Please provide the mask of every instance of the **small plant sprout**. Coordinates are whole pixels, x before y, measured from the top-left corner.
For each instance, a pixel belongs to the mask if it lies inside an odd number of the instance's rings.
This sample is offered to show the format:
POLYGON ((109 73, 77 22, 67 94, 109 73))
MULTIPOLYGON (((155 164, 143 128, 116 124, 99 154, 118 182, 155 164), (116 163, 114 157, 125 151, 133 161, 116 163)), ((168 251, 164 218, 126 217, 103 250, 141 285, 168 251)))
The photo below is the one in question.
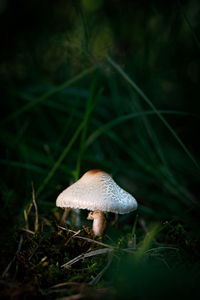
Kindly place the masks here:
POLYGON ((88 216, 88 220, 93 220, 93 231, 95 236, 100 236, 102 235, 106 225, 106 220, 103 212, 112 212, 116 214, 125 214, 137 209, 137 202, 133 196, 127 192, 117 185, 110 175, 103 171, 98 169, 94 169, 87 172, 76 182, 63 191, 58 197, 56 201, 56 205, 63 208, 66 207, 84 209, 90 210, 91 211, 88 216))

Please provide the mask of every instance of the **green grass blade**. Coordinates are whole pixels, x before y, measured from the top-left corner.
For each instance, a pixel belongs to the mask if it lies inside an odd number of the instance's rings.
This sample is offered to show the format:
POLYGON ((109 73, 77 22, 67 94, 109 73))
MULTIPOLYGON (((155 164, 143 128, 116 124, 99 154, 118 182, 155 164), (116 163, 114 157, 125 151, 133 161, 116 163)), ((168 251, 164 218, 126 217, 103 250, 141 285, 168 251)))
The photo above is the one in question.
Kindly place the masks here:
POLYGON ((142 257, 143 257, 145 253, 150 247, 153 241, 158 233, 161 229, 159 224, 155 224, 151 230, 146 234, 141 246, 140 247, 136 253, 135 252, 135 257, 136 261, 140 261, 142 257))
POLYGON ((37 197, 40 194, 45 187, 56 171, 68 153, 76 140, 78 137, 84 125, 84 122, 82 122, 79 126, 69 142, 62 153, 61 154, 56 162, 52 168, 49 172, 48 174, 38 189, 37 193, 37 197))
POLYGON ((77 181, 80 175, 81 164, 82 158, 83 160, 83 155, 85 148, 85 140, 86 138, 88 125, 91 114, 95 107, 97 102, 103 91, 103 89, 100 89, 97 94, 94 100, 94 103, 92 103, 92 101, 94 97, 94 93, 96 85, 96 81, 92 86, 91 89, 86 106, 85 116, 84 116, 82 133, 81 137, 80 148, 78 155, 76 167, 76 170, 74 176, 74 180, 77 181))
POLYGON ((149 111, 145 111, 133 113, 121 116, 109 122, 104 125, 99 126, 99 128, 92 133, 89 137, 86 142, 86 144, 87 148, 90 144, 94 142, 94 140, 98 138, 101 134, 106 132, 108 130, 120 124, 130 120, 134 118, 143 116, 148 115, 153 115, 157 114, 158 111, 160 115, 161 114, 170 114, 186 116, 192 115, 185 112, 181 112, 169 110, 157 110, 157 112, 156 112, 153 110, 147 110, 149 111))
POLYGON ((131 235, 134 236, 135 235, 137 223, 139 215, 137 214, 135 218, 132 230, 131 235))
POLYGON ((40 173, 44 174, 45 172, 46 171, 42 168, 33 164, 24 163, 15 161, 5 160, 0 160, 0 164, 13 167, 26 169, 29 170, 40 173))
POLYGON ((195 42, 197 45, 200 50, 200 43, 196 33, 195 34, 195 30, 194 30, 192 25, 189 19, 184 10, 183 6, 179 0, 178 3, 182 14, 185 20, 185 21, 190 29, 191 32, 195 42))
POLYGON ((97 67, 91 67, 77 75, 71 79, 53 89, 45 93, 41 96, 40 97, 35 99, 17 110, 9 115, 4 119, 3 119, 1 123, 6 123, 12 120, 20 115, 25 112, 29 110, 40 103, 44 101, 56 93, 73 84, 87 75, 93 72, 96 68, 97 67))
POLYGON ((118 72, 130 85, 141 97, 152 109, 157 115, 163 123, 171 133, 188 156, 197 168, 200 169, 199 163, 196 160, 189 150, 182 141, 177 134, 166 120, 162 115, 156 108, 152 102, 130 77, 122 70, 120 66, 113 61, 110 57, 107 57, 108 62, 112 65, 114 69, 118 71, 118 72))
MULTIPOLYGON (((154 129, 153 129, 150 121, 147 117, 146 115, 142 116, 143 123, 150 138, 153 143, 154 151, 147 151, 149 152, 154 161, 155 157, 153 155, 155 152, 162 163, 164 167, 163 169, 163 173, 165 173, 165 176, 167 180, 172 181, 172 183, 178 185, 172 171, 171 170, 162 148, 161 144, 154 129)), ((139 102, 132 100, 133 103, 137 110, 142 110, 142 108, 139 102)), ((147 148, 148 142, 146 144, 146 137, 142 138, 144 139, 140 139, 143 144, 144 144, 144 148, 148 149, 147 148)))

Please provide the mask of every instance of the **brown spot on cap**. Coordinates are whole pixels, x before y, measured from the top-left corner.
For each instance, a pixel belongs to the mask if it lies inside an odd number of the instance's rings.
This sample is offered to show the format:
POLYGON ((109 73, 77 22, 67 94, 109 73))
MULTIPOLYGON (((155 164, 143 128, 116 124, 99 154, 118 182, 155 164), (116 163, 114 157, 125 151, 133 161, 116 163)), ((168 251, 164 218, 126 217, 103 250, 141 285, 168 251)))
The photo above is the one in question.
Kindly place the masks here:
POLYGON ((93 169, 88 171, 87 170, 86 174, 91 174, 91 175, 101 172, 102 173, 106 173, 100 169, 93 169))

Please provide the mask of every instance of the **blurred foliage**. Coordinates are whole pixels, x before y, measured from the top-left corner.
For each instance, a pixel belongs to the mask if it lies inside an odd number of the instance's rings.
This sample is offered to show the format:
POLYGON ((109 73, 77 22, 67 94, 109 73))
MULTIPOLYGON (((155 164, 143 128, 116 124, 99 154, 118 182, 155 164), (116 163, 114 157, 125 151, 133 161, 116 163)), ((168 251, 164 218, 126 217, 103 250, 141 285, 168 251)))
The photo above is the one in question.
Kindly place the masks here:
MULTIPOLYGON (((179 276, 182 267, 185 275, 192 256, 195 252, 194 262, 199 261, 198 253, 194 250, 199 241, 198 223, 200 214, 199 207, 199 155, 198 136, 200 103, 198 99, 199 91, 200 66, 199 53, 200 3, 196 0, 159 2, 161 1, 127 1, 113 0, 49 1, 1 0, 0 5, 0 43, 1 116, 0 139, 1 153, 1 176, 0 187, 2 200, 1 213, 1 228, 7 228, 1 235, 2 249, 5 257, 12 257, 13 250, 12 246, 18 237, 16 229, 24 226, 23 214, 31 199, 31 182, 33 182, 36 193, 40 220, 44 218, 58 220, 60 212, 55 206, 55 200, 60 191, 76 180, 87 170, 99 168, 111 174, 119 185, 134 195, 139 204, 138 214, 141 221, 136 230, 136 235, 142 239, 145 227, 148 231, 154 221, 164 224, 165 229, 158 233, 159 239, 166 244, 178 244, 183 251, 180 255, 179 265, 173 276, 179 276), (172 127, 171 133, 159 115, 172 127), (150 100, 145 102, 145 96, 150 100)), ((108 235, 119 244, 134 236, 132 229, 135 213, 120 216, 117 224, 108 228, 108 235)), ((122 275, 122 281, 131 276, 138 267, 135 263, 129 274, 129 260, 123 267, 127 275, 122 275)), ((88 225, 85 220, 86 212, 82 212, 82 225, 88 225)), ((149 276, 144 266, 142 282, 149 276)), ((90 271, 99 269, 94 260, 90 271)), ((57 272, 56 260, 52 262, 53 272, 57 272)), ((163 259, 169 258, 174 262, 173 258, 167 252, 163 259)), ((117 285, 121 277, 114 280, 113 285, 117 285)), ((153 281, 159 281, 159 273, 153 281)), ((6 259, 2 262, 5 268, 6 259)), ((149 270, 154 269, 153 263, 149 270)), ((134 281, 137 287, 139 281, 134 281)))

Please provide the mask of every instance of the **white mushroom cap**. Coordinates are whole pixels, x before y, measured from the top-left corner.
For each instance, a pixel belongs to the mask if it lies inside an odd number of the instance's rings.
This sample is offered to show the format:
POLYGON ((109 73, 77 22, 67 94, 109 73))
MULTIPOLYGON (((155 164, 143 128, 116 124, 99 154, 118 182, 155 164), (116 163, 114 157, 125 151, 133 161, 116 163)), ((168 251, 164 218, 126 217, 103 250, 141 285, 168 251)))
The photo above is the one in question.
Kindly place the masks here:
POLYGON ((76 182, 63 191, 58 197, 56 201, 56 206, 61 207, 68 207, 73 208, 86 209, 92 211, 96 211, 111 212, 119 214, 124 214, 137 209, 137 203, 135 199, 132 195, 125 191, 117 185, 110 175, 105 172, 101 170, 95 169, 87 172, 76 182))

